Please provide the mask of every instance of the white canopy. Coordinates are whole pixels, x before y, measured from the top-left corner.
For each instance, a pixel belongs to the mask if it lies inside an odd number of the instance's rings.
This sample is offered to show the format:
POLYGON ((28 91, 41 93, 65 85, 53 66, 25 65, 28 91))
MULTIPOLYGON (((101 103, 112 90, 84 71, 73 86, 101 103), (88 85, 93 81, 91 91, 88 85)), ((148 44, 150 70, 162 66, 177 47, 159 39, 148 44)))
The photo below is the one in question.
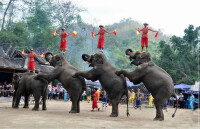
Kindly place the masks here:
POLYGON ((195 91, 200 91, 200 81, 197 82, 197 80, 194 85, 191 86, 190 90, 195 91))

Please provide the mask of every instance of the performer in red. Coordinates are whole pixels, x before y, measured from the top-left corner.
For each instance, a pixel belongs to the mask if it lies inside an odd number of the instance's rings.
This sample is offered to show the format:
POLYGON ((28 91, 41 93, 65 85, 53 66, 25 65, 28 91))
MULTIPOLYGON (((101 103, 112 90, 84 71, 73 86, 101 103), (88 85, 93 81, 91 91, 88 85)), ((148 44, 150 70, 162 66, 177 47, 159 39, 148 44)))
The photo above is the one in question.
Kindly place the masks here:
POLYGON ((105 30, 103 25, 99 25, 100 30, 99 31, 96 35, 95 33, 95 37, 97 35, 99 35, 99 38, 97 48, 101 50, 102 52, 104 48, 104 34, 107 33, 112 34, 112 32, 109 32, 105 30))
POLYGON ((148 32, 149 30, 153 32, 159 32, 157 31, 152 30, 146 26, 148 26, 148 23, 144 23, 143 26, 144 24, 144 28, 139 31, 142 31, 141 41, 141 45, 142 51, 143 53, 143 48, 146 47, 146 51, 148 52, 148 32))
POLYGON ((29 73, 31 71, 35 73, 35 67, 34 58, 35 56, 39 56, 40 55, 36 55, 33 49, 31 49, 30 54, 27 54, 23 53, 23 55, 29 56, 29 60, 28 67, 29 73))
POLYGON ((95 108, 97 108, 99 112, 98 104, 97 106, 98 93, 96 89, 95 88, 93 97, 92 110, 90 111, 94 111, 95 108))
POLYGON ((59 49, 61 53, 63 53, 64 54, 67 48, 67 40, 66 39, 69 34, 67 33, 65 28, 62 28, 62 31, 60 35, 56 33, 56 35, 60 37, 61 38, 60 43, 60 49, 59 49))

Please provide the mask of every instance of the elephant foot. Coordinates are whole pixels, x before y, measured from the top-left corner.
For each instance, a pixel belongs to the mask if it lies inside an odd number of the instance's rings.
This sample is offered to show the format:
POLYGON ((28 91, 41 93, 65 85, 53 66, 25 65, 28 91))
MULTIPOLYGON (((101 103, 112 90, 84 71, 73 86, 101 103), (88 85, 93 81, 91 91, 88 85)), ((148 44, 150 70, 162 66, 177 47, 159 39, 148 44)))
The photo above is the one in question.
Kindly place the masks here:
POLYGON ((34 111, 39 111, 39 108, 35 108, 35 107, 31 110, 34 111))
POLYGON ((111 117, 118 117, 118 114, 111 113, 110 116, 111 117))
POLYGON ((20 107, 16 106, 13 106, 14 109, 18 109, 20 107))
POLYGON ((47 110, 46 106, 45 108, 42 108, 42 110, 47 110))
POLYGON ((29 108, 29 106, 25 106, 22 108, 29 108))
POLYGON ((163 121, 165 119, 161 117, 156 117, 152 120, 155 121, 163 121))
POLYGON ((74 110, 70 110, 72 111, 69 111, 69 113, 78 113, 78 112, 74 110))

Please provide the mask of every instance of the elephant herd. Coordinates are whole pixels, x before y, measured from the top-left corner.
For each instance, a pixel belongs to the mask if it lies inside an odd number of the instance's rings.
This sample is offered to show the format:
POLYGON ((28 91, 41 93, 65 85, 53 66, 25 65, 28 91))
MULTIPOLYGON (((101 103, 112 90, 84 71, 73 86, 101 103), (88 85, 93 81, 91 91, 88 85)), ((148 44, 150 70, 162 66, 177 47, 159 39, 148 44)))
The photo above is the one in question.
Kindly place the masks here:
MULTIPOLYGON (((60 54, 54 56, 50 51, 45 54, 45 59, 54 67, 53 71, 49 73, 38 73, 40 74, 31 73, 15 74, 14 79, 14 89, 15 89, 12 106, 14 108, 18 108, 19 103, 21 95, 25 95, 25 103, 24 108, 28 108, 28 99, 30 94, 33 94, 35 101, 35 105, 33 110, 39 110, 39 100, 42 95, 42 102, 43 100, 42 110, 47 110, 46 106, 47 90, 48 83, 56 79, 60 81, 65 89, 67 90, 70 96, 72 103, 71 109, 69 113, 80 113, 80 101, 82 94, 86 88, 86 84, 84 78, 93 81, 99 80, 103 89, 108 93, 108 97, 112 105, 112 110, 111 117, 118 117, 118 105, 123 95, 127 95, 127 116, 129 115, 128 106, 128 91, 125 77, 135 84, 143 83, 155 99, 154 103, 156 108, 156 116, 154 120, 164 121, 164 117, 162 109, 166 101, 172 96, 177 99, 174 90, 173 80, 170 76, 166 71, 159 67, 151 60, 150 53, 146 52, 142 53, 138 52, 134 52, 130 49, 127 49, 125 53, 129 58, 132 64, 138 66, 133 72, 128 72, 124 70, 120 70, 120 71, 111 64, 109 62, 106 57, 102 52, 98 52, 92 55, 84 54, 83 53, 82 58, 92 69, 88 71, 79 71, 69 63, 64 55, 60 54)), ((177 108, 172 116, 174 118, 177 108)))

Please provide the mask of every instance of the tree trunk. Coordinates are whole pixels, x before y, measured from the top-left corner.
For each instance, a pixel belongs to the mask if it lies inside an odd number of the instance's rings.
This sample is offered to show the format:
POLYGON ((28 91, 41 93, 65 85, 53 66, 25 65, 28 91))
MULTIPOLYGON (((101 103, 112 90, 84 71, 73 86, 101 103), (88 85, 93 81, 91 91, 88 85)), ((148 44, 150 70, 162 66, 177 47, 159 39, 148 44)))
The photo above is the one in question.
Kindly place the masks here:
POLYGON ((11 4, 11 2, 14 0, 10 0, 6 9, 4 13, 3 20, 1 28, 1 31, 5 30, 4 29, 5 19, 8 9, 11 4))

